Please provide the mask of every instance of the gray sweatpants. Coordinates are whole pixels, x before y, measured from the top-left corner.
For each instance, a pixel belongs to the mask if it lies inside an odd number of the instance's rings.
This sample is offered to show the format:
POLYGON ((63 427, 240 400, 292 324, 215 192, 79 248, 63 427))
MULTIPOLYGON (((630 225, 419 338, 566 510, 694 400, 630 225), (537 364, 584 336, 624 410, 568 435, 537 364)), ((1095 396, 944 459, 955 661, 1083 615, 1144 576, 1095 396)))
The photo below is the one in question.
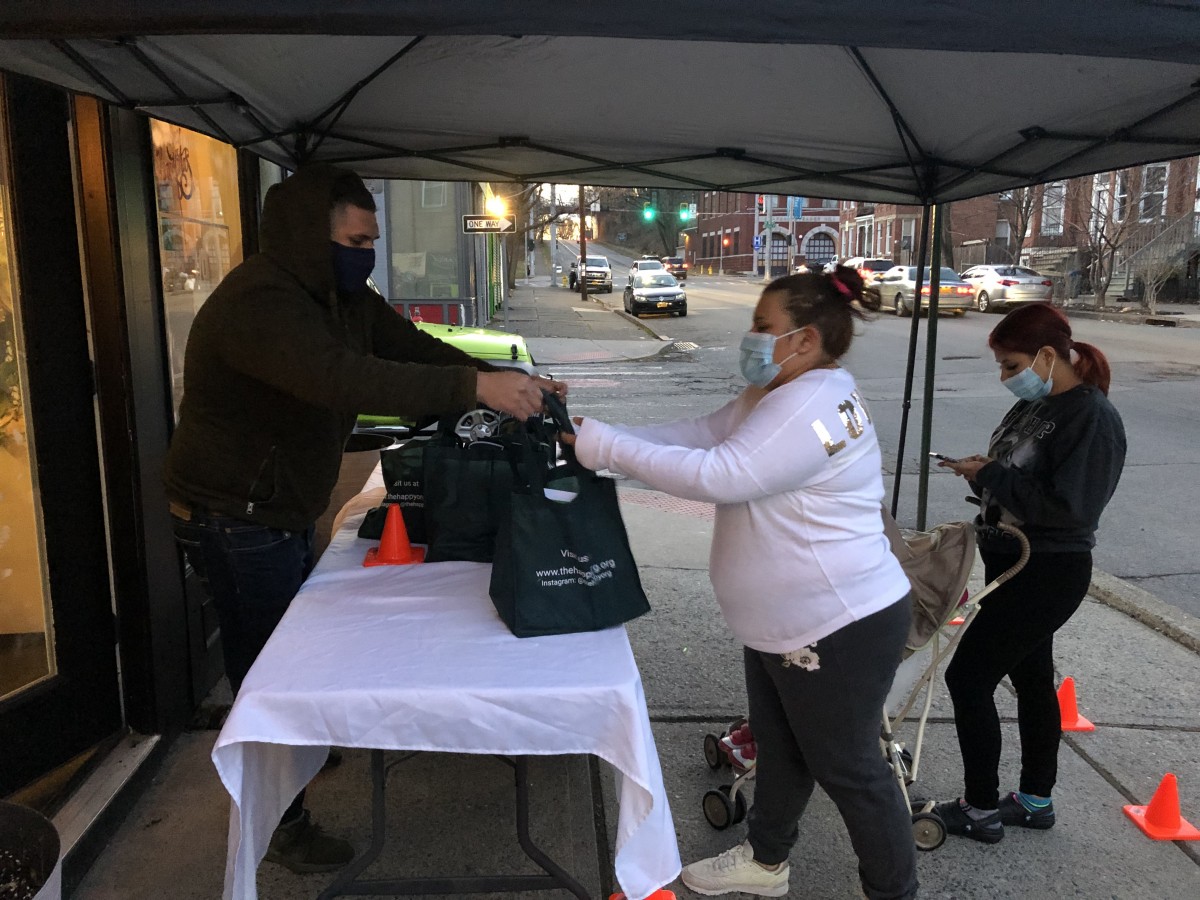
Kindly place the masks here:
POLYGON ((782 655, 743 649, 750 724, 757 746, 754 802, 748 815, 749 837, 755 859, 769 866, 786 860, 798 837, 798 822, 817 782, 837 805, 859 860, 859 871, 863 889, 870 900, 905 900, 916 896, 918 884, 911 816, 880 746, 881 711, 901 656, 910 621, 910 597, 821 639, 810 648, 782 655))

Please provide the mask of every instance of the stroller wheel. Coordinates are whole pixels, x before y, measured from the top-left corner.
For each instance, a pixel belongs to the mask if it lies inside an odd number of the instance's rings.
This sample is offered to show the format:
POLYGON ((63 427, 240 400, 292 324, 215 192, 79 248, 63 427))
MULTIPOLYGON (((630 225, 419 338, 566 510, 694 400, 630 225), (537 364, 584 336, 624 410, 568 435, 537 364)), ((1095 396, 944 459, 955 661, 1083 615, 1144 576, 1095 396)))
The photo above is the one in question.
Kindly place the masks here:
POLYGON ((940 847, 945 841, 947 835, 946 828, 940 817, 936 813, 928 812, 919 812, 912 816, 913 835, 916 849, 923 851, 931 851, 940 847))
POLYGON ((743 716, 736 719, 729 725, 727 733, 731 734, 736 731, 748 722, 748 718, 743 716))
MULTIPOLYGON (((739 791, 733 798, 733 823, 736 824, 744 820, 747 812, 747 807, 743 792, 739 791)), ((720 785, 719 790, 727 796, 733 795, 732 785, 720 785)))
POLYGON ((705 793, 702 802, 705 818, 712 827, 718 830, 723 830, 733 824, 735 811, 733 802, 728 795, 729 786, 722 786, 723 790, 710 790, 705 793))
POLYGON ((720 738, 716 735, 710 733, 705 735, 703 744, 704 758, 708 766, 714 771, 719 769, 726 763, 726 755, 721 751, 720 738))

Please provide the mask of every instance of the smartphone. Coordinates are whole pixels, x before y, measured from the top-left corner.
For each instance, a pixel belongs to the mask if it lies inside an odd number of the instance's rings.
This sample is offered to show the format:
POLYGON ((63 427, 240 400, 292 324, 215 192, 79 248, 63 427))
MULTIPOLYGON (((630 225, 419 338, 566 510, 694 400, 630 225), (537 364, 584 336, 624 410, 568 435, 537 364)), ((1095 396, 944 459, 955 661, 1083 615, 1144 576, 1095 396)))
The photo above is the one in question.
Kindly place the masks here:
POLYGON ((938 453, 934 452, 930 452, 928 455, 933 458, 943 461, 953 463, 958 462, 958 459, 954 458, 938 453))

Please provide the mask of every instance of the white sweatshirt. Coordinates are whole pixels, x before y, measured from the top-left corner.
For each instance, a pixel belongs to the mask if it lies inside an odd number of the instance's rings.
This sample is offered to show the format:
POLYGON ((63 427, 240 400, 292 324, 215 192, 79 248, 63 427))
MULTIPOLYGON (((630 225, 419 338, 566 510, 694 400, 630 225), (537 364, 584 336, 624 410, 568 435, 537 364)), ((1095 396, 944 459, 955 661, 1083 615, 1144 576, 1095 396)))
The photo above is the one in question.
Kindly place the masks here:
POLYGON ((625 474, 673 496, 717 503, 710 559, 710 579, 727 623, 744 645, 764 652, 785 653, 805 647, 851 623, 892 605, 909 591, 909 583, 884 534, 880 508, 884 494, 879 447, 870 416, 850 373, 840 369, 815 369, 769 392, 751 386, 727 405, 707 416, 660 425, 620 428, 586 418, 578 431, 576 453, 583 466, 625 474))

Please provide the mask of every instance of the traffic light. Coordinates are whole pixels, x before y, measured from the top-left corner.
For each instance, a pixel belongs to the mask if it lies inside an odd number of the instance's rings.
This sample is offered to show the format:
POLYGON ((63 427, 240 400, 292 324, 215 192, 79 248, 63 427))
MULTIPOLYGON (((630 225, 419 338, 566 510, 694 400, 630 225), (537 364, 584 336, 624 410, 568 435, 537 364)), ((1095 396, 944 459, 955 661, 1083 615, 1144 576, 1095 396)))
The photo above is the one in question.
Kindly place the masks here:
POLYGON ((690 218, 690 204, 686 202, 679 204, 679 220, 682 222, 687 222, 690 218))
POLYGON ((656 212, 651 201, 644 201, 642 216, 645 221, 649 222, 654 220, 656 216, 656 212))

